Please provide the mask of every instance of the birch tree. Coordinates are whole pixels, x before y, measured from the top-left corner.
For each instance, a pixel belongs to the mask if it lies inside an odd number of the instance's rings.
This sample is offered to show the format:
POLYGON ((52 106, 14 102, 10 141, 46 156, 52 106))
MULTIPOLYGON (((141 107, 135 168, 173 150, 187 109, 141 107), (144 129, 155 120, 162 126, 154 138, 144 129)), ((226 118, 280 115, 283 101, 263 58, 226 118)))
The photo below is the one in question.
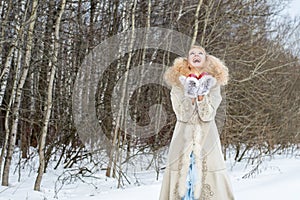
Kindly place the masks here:
MULTIPOLYGON (((18 40, 22 34, 24 24, 21 25, 22 22, 19 21, 19 18, 22 18, 21 13, 17 13, 14 17, 13 21, 16 23, 15 26, 15 31, 13 28, 11 31, 13 35, 12 42, 9 48, 8 55, 6 56, 6 60, 0 76, 0 105, 1 107, 2 103, 6 89, 8 77, 11 69, 12 64, 11 66, 13 55, 15 51, 16 46, 18 46, 18 40)), ((8 7, 6 11, 4 10, 3 1, 1 4, 2 11, 3 15, 4 16, 3 21, 0 22, 2 27, 0 38, 4 38, 5 34, 6 27, 9 26, 9 13, 10 13, 12 9, 13 3, 11 0, 8 4, 8 7)), ((0 47, 0 55, 2 55, 3 51, 3 44, 1 44, 0 47)), ((1 56, 0 61, 1 62, 2 62, 2 58, 1 56)), ((25 22, 25 21, 26 20, 22 21, 25 22)))
MULTIPOLYGON (((112 147, 109 153, 109 160, 107 169, 106 174, 106 176, 111 177, 116 177, 116 173, 118 165, 118 160, 120 159, 119 154, 119 149, 118 147, 121 141, 120 140, 120 131, 119 127, 121 127, 122 119, 124 115, 124 106, 122 108, 121 106, 116 117, 116 125, 114 131, 113 129, 112 138, 112 147)), ((127 6, 133 8, 137 5, 133 2, 136 0, 133 0, 129 6, 128 5, 126 1, 123 5, 123 9, 122 16, 123 14, 122 21, 122 25, 124 28, 124 30, 127 30, 129 26, 129 15, 127 10, 127 6)), ((121 101, 120 105, 124 105, 124 101, 125 96, 126 92, 126 87, 125 83, 123 85, 123 91, 121 95, 121 101)), ((131 60, 132 53, 130 51, 128 60, 131 60)), ((118 64, 117 68, 121 68, 121 64, 119 61, 118 64)), ((124 81, 125 82, 126 82, 126 77, 124 81)), ((121 46, 124 45, 123 43, 121 46)), ((119 50, 122 51, 122 49, 119 50)))
MULTIPOLYGON (((199 0, 195 14, 194 21, 195 19, 194 26, 194 31, 192 39, 191 46, 195 44, 197 37, 198 33, 199 21, 199 14, 201 6, 202 6, 203 0, 199 0)), ((201 43, 202 45, 202 40, 201 43)))
POLYGON ((46 139, 48 127, 49 122, 52 108, 52 100, 53 96, 54 82, 56 70, 57 60, 59 49, 59 34, 60 26, 62 15, 65 9, 66 1, 67 0, 62 0, 61 2, 61 6, 56 19, 55 26, 53 51, 53 55, 52 59, 50 63, 51 68, 50 77, 48 85, 47 100, 45 103, 44 117, 42 131, 40 138, 39 147, 39 165, 38 174, 35 182, 34 189, 35 190, 40 191, 40 187, 45 168, 45 157, 46 139))
POLYGON ((8 147, 7 154, 5 159, 4 168, 2 179, 2 185, 7 187, 9 183, 8 178, 9 180, 9 175, 11 164, 12 157, 16 141, 18 127, 19 117, 20 108, 23 88, 28 72, 30 64, 31 55, 31 51, 33 46, 32 39, 33 41, 33 35, 34 29, 37 13, 38 0, 34 0, 32 3, 32 12, 30 18, 30 23, 29 24, 27 40, 25 56, 25 62, 24 67, 22 70, 22 72, 16 93, 16 97, 12 111, 12 126, 9 138, 9 142, 8 147))
MULTIPOLYGON (((0 78, 1 80, 0 103, 1 107, 2 103, 6 89, 9 74, 10 70, 13 66, 12 65, 12 60, 14 59, 13 52, 18 52, 16 57, 19 57, 15 63, 18 63, 15 75, 13 82, 13 85, 11 93, 9 102, 7 106, 4 125, 5 130, 5 134, 3 146, 1 150, 0 163, 0 172, 2 172, 2 164, 5 153, 7 148, 10 130, 9 125, 9 120, 11 112, 11 106, 15 98, 15 95, 18 78, 20 72, 19 71, 19 67, 22 65, 19 63, 21 56, 20 50, 15 50, 17 45, 20 37, 22 42, 23 38, 23 27, 25 22, 26 16, 27 15, 25 15, 21 17, 20 13, 16 14, 14 19, 16 23, 16 31, 15 29, 16 34, 12 42, 11 46, 7 55, 3 70, 0 78), (20 17, 23 21, 19 21, 20 17)), ((1 32, 1 38, 4 38, 5 28, 4 28, 6 23, 7 23, 8 18, 8 14, 6 14, 2 23, 4 25, 1 32)), ((7 12, 10 12, 11 8, 11 3, 10 1, 7 12)), ((0 47, 0 54, 1 56, 2 51, 2 44, 0 47)), ((2 60, 2 58, 0 55, 0 60, 2 60)), ((1 11, 4 12, 4 10, 1 11)), ((1 7, 3 6, 2 4, 1 7)))

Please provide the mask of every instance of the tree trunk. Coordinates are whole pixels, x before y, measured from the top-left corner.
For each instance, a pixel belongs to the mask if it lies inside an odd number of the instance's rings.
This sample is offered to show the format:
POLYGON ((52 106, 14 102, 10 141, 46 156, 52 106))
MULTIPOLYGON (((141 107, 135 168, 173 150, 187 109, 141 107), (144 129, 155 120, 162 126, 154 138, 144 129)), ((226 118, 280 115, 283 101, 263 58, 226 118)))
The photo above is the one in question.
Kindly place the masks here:
MULTIPOLYGON (((2 71, 0 77, 0 107, 2 104, 5 93, 8 79, 12 64, 13 54, 20 41, 23 41, 23 35, 24 25, 28 22, 25 22, 26 17, 26 13, 23 17, 23 21, 18 23, 20 16, 23 12, 27 13, 21 8, 20 12, 16 14, 15 13, 14 20, 16 23, 15 31, 13 31, 17 33, 13 36, 13 40, 10 46, 10 48, 7 57, 6 55, 6 60, 2 71)), ((2 26, 3 27, 1 33, 0 38, 5 38, 5 26, 9 26, 8 24, 9 18, 9 14, 11 11, 13 4, 11 0, 8 4, 8 8, 6 14, 4 19, 0 22, 0 26, 2 26)), ((3 48, 0 44, 0 55, 4 54, 3 53, 3 48)), ((0 56, 0 64, 2 64, 2 56, 0 56)), ((1 8, 1 4, 0 9, 4 12, 3 8, 5 7, 1 8)), ((3 42, 4 44, 4 41, 0 41, 3 42)))
POLYGON ((203 0, 199 0, 199 3, 198 3, 195 15, 194 31, 192 39, 191 46, 195 44, 197 37, 198 33, 199 19, 199 14, 201 6, 203 2, 203 0))
POLYGON ((13 153, 16 141, 17 133, 19 118, 20 109, 22 94, 23 87, 27 76, 31 57, 32 42, 34 27, 36 19, 38 0, 35 0, 32 5, 32 13, 30 18, 30 22, 28 32, 27 42, 25 56, 25 64, 16 93, 16 98, 14 104, 14 106, 12 112, 12 116, 13 122, 11 132, 9 137, 9 141, 7 153, 5 160, 3 174, 2 181, 2 185, 4 186, 8 186, 9 184, 9 180, 8 182, 9 177, 10 167, 13 153))
POLYGON ((61 5, 60 11, 56 20, 55 27, 54 49, 54 54, 51 63, 51 71, 48 88, 47 99, 44 112, 44 119, 41 136, 40 135, 39 150, 39 165, 38 174, 35 182, 34 189, 35 190, 40 192, 40 188, 43 174, 44 174, 45 162, 45 146, 48 127, 49 122, 52 108, 53 89, 55 76, 56 71, 57 59, 59 48, 59 34, 61 18, 65 8, 66 2, 66 0, 62 0, 61 5))
MULTIPOLYGON (((15 77, 13 83, 13 87, 11 93, 9 102, 6 109, 9 112, 6 112, 4 125, 5 129, 5 137, 0 157, 0 174, 1 176, 2 168, 2 163, 5 153, 8 144, 9 134, 10 132, 8 123, 10 111, 11 111, 11 106, 15 97, 16 90, 18 78, 17 78, 19 74, 18 75, 19 70, 17 68, 15 75, 15 77)), ((11 63, 13 55, 13 53, 15 50, 15 45, 16 47, 19 43, 15 40, 12 44, 12 45, 8 53, 8 55, 4 65, 4 69, 3 70, 0 79, 1 79, 0 88, 1 86, 0 93, 0 107, 2 104, 3 98, 6 90, 6 86, 9 73, 11 67, 11 63)), ((21 41, 23 40, 23 31, 22 33, 23 28, 20 28, 18 25, 16 29, 20 30, 18 34, 17 38, 21 35, 22 38, 21 41)), ((3 38, 4 34, 4 29, 2 29, 1 38, 3 38)), ((0 45, 0 56, 2 52, 2 47, 0 45)), ((1 57, 0 59, 0 64, 1 62, 1 57)))

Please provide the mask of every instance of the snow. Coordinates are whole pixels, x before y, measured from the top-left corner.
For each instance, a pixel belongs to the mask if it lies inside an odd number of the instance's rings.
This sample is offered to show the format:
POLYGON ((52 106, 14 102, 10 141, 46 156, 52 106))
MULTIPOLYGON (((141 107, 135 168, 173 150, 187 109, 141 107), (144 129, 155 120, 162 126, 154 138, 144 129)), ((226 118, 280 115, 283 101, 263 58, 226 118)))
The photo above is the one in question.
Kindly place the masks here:
MULTIPOLYGON (((20 182, 18 182, 18 175, 17 171, 11 175, 9 187, 0 186, 0 200, 70 200, 68 199, 77 200, 133 200, 137 199, 148 200, 154 200, 159 198, 160 186, 162 179, 162 175, 160 175, 158 180, 155 180, 155 172, 147 171, 142 172, 135 176, 143 180, 136 184, 129 185, 122 189, 116 189, 117 182, 115 179, 104 177, 104 171, 100 171, 96 178, 87 177, 79 179, 71 178, 68 176, 72 171, 61 168, 57 170, 50 170, 44 175, 41 188, 41 192, 34 191, 33 188, 36 174, 34 170, 38 166, 30 166, 21 170, 22 174, 20 182)), ((239 163, 233 162, 230 158, 227 162, 228 171, 230 176, 236 200, 270 200, 268 199, 277 200, 287 199, 290 200, 300 200, 300 158, 296 156, 276 155, 271 158, 267 156, 258 167, 257 164, 250 165, 245 160, 239 163), (252 174, 250 170, 257 167, 258 168, 252 174)))
POLYGON ((296 200, 300 200, 300 191, 299 193, 300 185, 300 159, 277 158, 276 160, 268 161, 262 165, 264 165, 259 174, 252 178, 245 179, 241 179, 239 175, 234 172, 230 174, 235 174, 233 179, 233 183, 236 197, 236 199, 248 200, 253 199, 259 200, 268 199, 277 200, 281 199, 296 200))

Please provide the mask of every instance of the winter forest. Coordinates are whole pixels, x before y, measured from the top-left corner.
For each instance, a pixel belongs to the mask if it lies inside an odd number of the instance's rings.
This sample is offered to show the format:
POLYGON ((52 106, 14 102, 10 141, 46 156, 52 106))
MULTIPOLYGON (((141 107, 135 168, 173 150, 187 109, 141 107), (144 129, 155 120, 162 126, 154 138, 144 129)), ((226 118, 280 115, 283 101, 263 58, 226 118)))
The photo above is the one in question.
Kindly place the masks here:
POLYGON ((120 189, 129 184, 138 184, 140 180, 136 173, 151 170, 154 179, 160 176, 164 168, 168 148, 176 120, 170 100, 170 89, 164 83, 162 74, 173 62, 175 58, 186 54, 190 45, 196 43, 204 47, 207 52, 220 58, 225 62, 230 74, 229 84, 222 89, 223 100, 217 116, 217 120, 225 161, 230 156, 235 163, 245 161, 256 166, 244 176, 247 177, 256 172, 265 157, 277 154, 292 155, 299 151, 300 137, 300 18, 293 18, 282 14, 290 0, 108 0, 0 0, 0 129, 0 178, 2 186, 11 186, 11 176, 16 173, 19 178, 29 175, 26 169, 30 168, 34 183, 31 190, 42 191, 43 176, 50 170, 60 170, 59 181, 62 188, 69 181, 87 182, 85 178, 92 179, 114 179, 120 189))

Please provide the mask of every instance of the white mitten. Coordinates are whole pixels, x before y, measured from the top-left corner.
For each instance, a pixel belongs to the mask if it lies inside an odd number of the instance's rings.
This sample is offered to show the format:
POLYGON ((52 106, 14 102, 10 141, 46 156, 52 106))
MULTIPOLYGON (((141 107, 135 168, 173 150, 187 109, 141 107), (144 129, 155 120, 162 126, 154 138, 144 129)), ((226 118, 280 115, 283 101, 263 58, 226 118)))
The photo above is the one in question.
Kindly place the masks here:
POLYGON ((197 78, 193 77, 186 77, 182 75, 178 77, 180 78, 179 79, 181 83, 184 87, 184 92, 185 96, 192 98, 196 98, 197 96, 198 89, 200 85, 200 83, 197 78))
POLYGON ((199 87, 197 93, 198 96, 207 95, 212 87, 216 84, 217 81, 216 80, 213 76, 209 75, 206 75, 202 76, 199 80, 199 87))

